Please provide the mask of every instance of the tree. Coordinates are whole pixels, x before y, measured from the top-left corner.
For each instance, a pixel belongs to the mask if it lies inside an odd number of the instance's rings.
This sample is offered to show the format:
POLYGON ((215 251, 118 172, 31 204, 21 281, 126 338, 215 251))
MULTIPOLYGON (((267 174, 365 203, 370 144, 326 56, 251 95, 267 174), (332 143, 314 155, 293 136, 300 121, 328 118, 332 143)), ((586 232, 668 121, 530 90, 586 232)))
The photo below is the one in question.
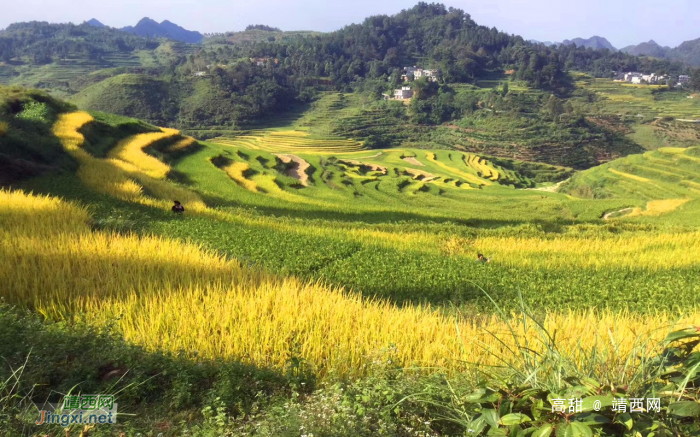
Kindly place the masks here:
POLYGON ((689 80, 688 86, 691 90, 698 91, 700 91, 700 68, 698 69, 694 69, 691 73, 690 82, 689 80))
POLYGON ((554 121, 558 121, 559 116, 565 112, 564 106, 561 100, 554 95, 550 95, 550 96, 546 103, 542 109, 543 114, 554 121))

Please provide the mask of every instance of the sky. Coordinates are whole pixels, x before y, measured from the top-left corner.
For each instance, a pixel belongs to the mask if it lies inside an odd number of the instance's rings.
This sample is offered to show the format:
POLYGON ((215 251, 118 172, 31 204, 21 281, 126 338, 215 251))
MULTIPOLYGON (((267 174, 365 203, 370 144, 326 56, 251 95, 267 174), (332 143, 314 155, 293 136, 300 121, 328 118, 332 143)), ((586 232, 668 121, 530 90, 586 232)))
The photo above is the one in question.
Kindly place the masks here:
MULTIPOLYGON (((158 21, 169 20, 189 29, 205 33, 243 30, 247 24, 265 24, 287 30, 333 31, 352 23, 358 23, 368 16, 380 14, 393 14, 415 5, 419 0, 352 0, 347 2, 324 0, 118 0, 105 1, 85 0, 0 0, 0 29, 14 22, 27 21, 71 22, 78 23, 94 18, 112 27, 121 27, 134 24, 146 16, 158 21)), ((696 24, 700 19, 700 10, 696 0, 677 0, 670 2, 660 2, 656 0, 639 0, 632 2, 613 0, 588 0, 575 2, 570 0, 441 0, 445 5, 463 9, 479 24, 540 41, 555 41, 597 35, 605 37, 617 48, 654 39, 657 43, 674 47, 684 41, 700 38, 700 29, 696 24)))

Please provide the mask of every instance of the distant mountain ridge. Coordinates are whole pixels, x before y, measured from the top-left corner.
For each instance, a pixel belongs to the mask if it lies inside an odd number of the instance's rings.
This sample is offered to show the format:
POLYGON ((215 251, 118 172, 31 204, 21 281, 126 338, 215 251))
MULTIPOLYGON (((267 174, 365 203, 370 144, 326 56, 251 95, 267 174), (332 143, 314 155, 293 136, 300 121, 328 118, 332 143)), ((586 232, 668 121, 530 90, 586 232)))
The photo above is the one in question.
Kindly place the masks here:
MULTIPOLYGON (((700 38, 694 40, 686 41, 677 47, 673 48, 666 46, 662 46, 653 40, 635 45, 630 45, 620 49, 619 51, 634 56, 644 56, 675 61, 679 61, 687 63, 693 66, 700 66, 700 38)), ((595 49, 607 49, 611 51, 618 51, 607 39, 599 36, 594 36, 588 39, 578 38, 557 42, 530 40, 528 41, 535 44, 543 44, 547 46, 569 45, 574 44, 579 47, 583 47, 595 49)))
POLYGON ((200 32, 194 31, 190 31, 178 25, 167 20, 160 23, 146 17, 137 22, 136 26, 129 26, 119 29, 122 31, 135 34, 144 37, 162 37, 188 43, 198 43, 202 41, 203 36, 200 32))
POLYGON ((558 42, 546 41, 540 41, 532 39, 527 41, 534 44, 543 44, 548 47, 553 45, 556 46, 557 46, 562 43, 558 42))
POLYGON ((607 49, 613 51, 618 51, 606 38, 597 36, 592 37, 587 39, 581 38, 575 38, 571 40, 564 40, 563 42, 541 41, 533 40, 529 40, 529 42, 537 44, 544 44, 545 46, 549 46, 570 45, 574 44, 578 47, 582 47, 596 49, 607 49))
POLYGON ((622 52, 636 56, 650 56, 662 58, 666 57, 667 53, 672 50, 670 47, 663 47, 661 46, 653 40, 639 44, 637 45, 633 45, 620 49, 622 52))
POLYGON ((685 62, 694 66, 700 66, 700 38, 694 40, 686 41, 677 47, 673 48, 666 46, 661 46, 652 39, 648 42, 630 46, 621 49, 622 52, 636 56, 648 56, 662 59, 666 59, 685 62))
POLYGON ((587 39, 579 38, 575 38, 571 40, 565 40, 560 44, 565 45, 570 45, 574 44, 579 47, 582 47, 596 49, 607 49, 613 51, 618 51, 606 38, 598 36, 593 36, 587 39))
MULTIPOLYGON (((143 37, 158 38, 166 38, 187 43, 200 43, 204 37, 200 32, 194 31, 190 31, 176 24, 166 20, 160 23, 147 17, 145 17, 138 22, 135 26, 127 26, 117 30, 143 37)), ((108 27, 95 18, 93 18, 83 23, 98 28, 103 28, 108 27)))

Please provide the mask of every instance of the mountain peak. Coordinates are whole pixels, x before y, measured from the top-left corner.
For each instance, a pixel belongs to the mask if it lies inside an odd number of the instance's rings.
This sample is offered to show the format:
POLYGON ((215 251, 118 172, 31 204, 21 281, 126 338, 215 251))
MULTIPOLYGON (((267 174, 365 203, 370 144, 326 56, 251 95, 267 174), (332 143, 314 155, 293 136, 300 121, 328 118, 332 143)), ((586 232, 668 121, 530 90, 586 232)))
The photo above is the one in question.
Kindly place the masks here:
POLYGON ((568 45, 575 44, 576 46, 595 49, 607 49, 613 51, 617 51, 612 45, 606 38, 595 35, 587 39, 579 38, 575 38, 571 40, 566 40, 561 43, 564 45, 568 45))
POLYGON ((84 23, 94 27, 102 28, 106 27, 105 25, 98 20, 94 18, 93 18, 89 20, 84 23))
POLYGON ((154 20, 148 17, 144 17, 138 22, 136 26, 149 24, 148 25, 154 24, 157 25, 159 24, 154 20))
POLYGON ((132 33, 145 37, 166 38, 187 43, 200 43, 204 36, 199 32, 187 30, 180 26, 167 20, 165 20, 160 23, 148 17, 144 17, 134 26, 128 26, 121 29, 122 31, 132 33))

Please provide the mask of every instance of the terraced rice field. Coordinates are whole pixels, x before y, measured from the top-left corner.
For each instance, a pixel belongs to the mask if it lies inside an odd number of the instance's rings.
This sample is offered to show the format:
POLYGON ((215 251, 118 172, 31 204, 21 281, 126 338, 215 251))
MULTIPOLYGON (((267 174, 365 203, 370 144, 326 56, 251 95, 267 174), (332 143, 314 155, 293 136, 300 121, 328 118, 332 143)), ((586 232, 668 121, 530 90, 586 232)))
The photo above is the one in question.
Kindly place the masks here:
MULTIPOLYGON (((257 176, 270 171, 261 162, 283 161, 287 153, 302 158, 304 184, 324 184, 336 190, 351 189, 358 194, 371 187, 379 191, 385 189, 392 190, 384 185, 394 186, 393 190, 404 193, 414 193, 436 189, 438 194, 449 188, 476 189, 495 184, 513 187, 531 187, 534 183, 512 171, 501 168, 476 155, 453 151, 429 151, 414 149, 363 150, 361 144, 350 140, 310 140, 308 133, 297 131, 258 131, 232 139, 218 138, 211 142, 229 148, 239 159, 243 159, 250 175, 257 176), (260 152, 268 152, 271 156, 260 152)), ((292 169, 300 165, 285 161, 292 169)), ((240 184, 247 185, 238 178, 234 178, 240 184)))
POLYGON ((630 216, 655 217, 674 211, 678 212, 672 220, 681 223, 694 223, 693 215, 700 206, 698 199, 700 195, 700 174, 697 169, 700 162, 700 147, 691 148, 662 148, 639 155, 633 155, 578 174, 564 188, 567 192, 599 198, 609 198, 628 199, 630 208, 630 216))
POLYGON ((232 138, 224 137, 214 138, 211 142, 224 145, 249 149, 265 151, 275 153, 291 153, 302 152, 320 154, 347 152, 358 151, 363 149, 362 143, 351 140, 331 140, 315 139, 305 132, 292 130, 294 131, 251 131, 246 134, 232 138))
POLYGON ((661 92, 654 95, 653 91, 665 89, 665 86, 647 85, 638 85, 615 82, 609 79, 597 79, 586 76, 578 76, 577 87, 595 92, 601 100, 591 105, 596 112, 633 117, 643 116, 647 118, 662 117, 672 117, 678 119, 700 119, 700 99, 689 99, 685 93, 675 92, 671 93, 661 92))

